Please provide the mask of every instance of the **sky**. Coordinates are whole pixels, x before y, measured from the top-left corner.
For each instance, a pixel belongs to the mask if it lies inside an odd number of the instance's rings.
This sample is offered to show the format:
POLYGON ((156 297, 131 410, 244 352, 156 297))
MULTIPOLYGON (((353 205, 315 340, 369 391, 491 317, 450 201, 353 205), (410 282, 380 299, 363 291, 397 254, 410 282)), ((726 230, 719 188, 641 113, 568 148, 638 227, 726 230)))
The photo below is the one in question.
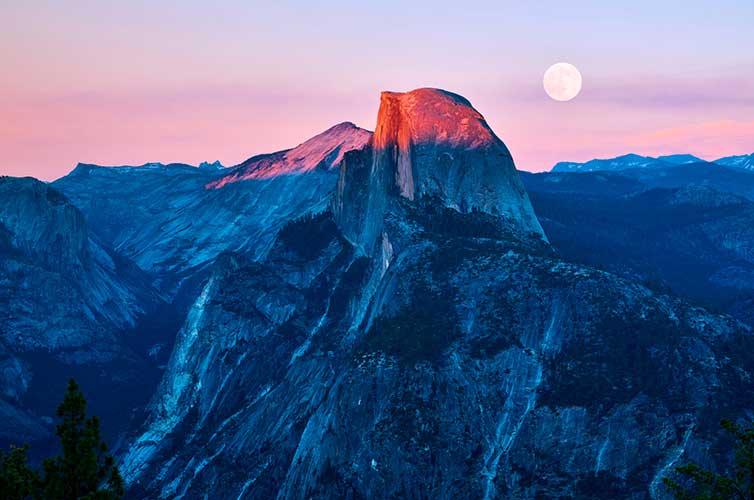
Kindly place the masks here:
POLYGON ((439 87, 466 96, 510 149, 519 170, 546 171, 557 161, 582 161, 633 153, 650 155, 689 153, 708 159, 754 151, 754 1, 636 0, 629 2, 579 1, 350 1, 141 1, 32 1, 0 3, 0 63, 0 174, 53 180, 71 171, 78 162, 112 165, 136 165, 154 161, 194 163, 218 160, 230 166, 256 154, 289 148, 341 121, 373 129, 381 90, 405 91, 421 87, 439 87), (570 102, 555 102, 543 92, 542 75, 551 64, 564 61, 579 67, 584 81, 581 94, 570 102))

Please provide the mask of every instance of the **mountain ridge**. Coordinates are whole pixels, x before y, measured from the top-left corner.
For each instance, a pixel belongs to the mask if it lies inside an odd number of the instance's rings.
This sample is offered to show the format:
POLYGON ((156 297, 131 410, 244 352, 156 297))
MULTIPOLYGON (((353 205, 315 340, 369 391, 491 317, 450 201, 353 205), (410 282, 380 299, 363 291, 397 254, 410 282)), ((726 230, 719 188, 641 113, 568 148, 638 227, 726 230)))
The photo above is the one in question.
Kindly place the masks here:
POLYGON ((603 159, 594 159, 584 162, 558 162, 548 171, 553 172, 580 172, 603 171, 619 171, 644 168, 666 168, 674 166, 685 166, 691 164, 706 164, 746 170, 754 170, 754 154, 724 157, 710 162, 689 154, 677 154, 654 157, 629 153, 618 157, 603 159))
POLYGON ((372 134, 345 121, 293 148, 276 153, 256 155, 237 166, 221 169, 155 164, 148 168, 138 167, 115 168, 80 165, 70 174, 54 182, 54 186, 69 196, 84 213, 95 230, 116 249, 156 276, 157 286, 169 296, 175 296, 191 276, 204 272, 215 258, 225 251, 250 251, 256 259, 263 255, 284 223, 307 212, 324 210, 339 176, 333 167, 346 150, 366 142, 372 134), (293 169, 278 175, 269 175, 280 163, 293 169), (299 160, 310 153, 315 153, 305 165, 299 160), (262 174, 244 179, 247 170, 262 174), (107 200, 100 195, 104 192, 111 194, 107 200), (123 206, 133 207, 125 212, 123 206))
POLYGON ((218 189, 230 183, 248 180, 264 180, 284 175, 299 175, 307 173, 319 168, 330 170, 339 164, 346 152, 356 149, 361 149, 370 139, 373 134, 369 131, 358 127, 350 122, 343 122, 333 126, 293 148, 265 155, 256 155, 236 166, 230 167, 230 171, 218 179, 207 184, 207 188, 218 189))

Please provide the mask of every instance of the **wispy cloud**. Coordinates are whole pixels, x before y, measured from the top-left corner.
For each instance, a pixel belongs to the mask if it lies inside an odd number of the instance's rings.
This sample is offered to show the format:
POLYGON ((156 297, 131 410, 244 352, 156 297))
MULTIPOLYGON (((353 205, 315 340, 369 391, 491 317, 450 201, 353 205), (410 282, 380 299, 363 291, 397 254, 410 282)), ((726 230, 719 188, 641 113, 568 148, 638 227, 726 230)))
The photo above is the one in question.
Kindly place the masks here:
POLYGON ((695 123, 652 131, 629 138, 628 142, 633 143, 638 150, 650 154, 691 153, 711 161, 722 155, 739 154, 748 154, 754 151, 754 121, 719 120, 695 123))

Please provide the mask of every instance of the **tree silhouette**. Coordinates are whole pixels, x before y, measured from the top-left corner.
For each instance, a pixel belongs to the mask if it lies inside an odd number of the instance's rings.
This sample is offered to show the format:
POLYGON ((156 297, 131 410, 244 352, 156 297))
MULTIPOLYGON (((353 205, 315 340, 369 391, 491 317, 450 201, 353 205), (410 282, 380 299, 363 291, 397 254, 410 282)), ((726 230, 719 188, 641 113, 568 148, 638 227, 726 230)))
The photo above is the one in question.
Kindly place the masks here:
POLYGON ((62 455, 45 460, 43 464, 44 476, 42 480, 43 498, 67 500, 113 500, 122 498, 124 494, 124 484, 112 456, 107 453, 108 449, 100 434, 100 424, 97 416, 86 418, 86 401, 76 382, 71 378, 64 398, 57 410, 57 415, 61 420, 56 429, 56 434, 61 439, 62 455))
POLYGON ((38 473, 29 467, 27 463, 27 458, 28 444, 21 447, 11 447, 10 451, 7 455, 0 449, 0 497, 4 500, 22 500, 30 497, 35 493, 38 488, 40 479, 38 473))
POLYGON ((721 420, 721 427, 736 439, 735 454, 735 471, 732 477, 721 475, 705 469, 692 463, 676 468, 677 472, 683 477, 682 484, 670 478, 662 479, 666 486, 674 495, 676 500, 754 500, 754 426, 746 428, 728 420, 721 420))

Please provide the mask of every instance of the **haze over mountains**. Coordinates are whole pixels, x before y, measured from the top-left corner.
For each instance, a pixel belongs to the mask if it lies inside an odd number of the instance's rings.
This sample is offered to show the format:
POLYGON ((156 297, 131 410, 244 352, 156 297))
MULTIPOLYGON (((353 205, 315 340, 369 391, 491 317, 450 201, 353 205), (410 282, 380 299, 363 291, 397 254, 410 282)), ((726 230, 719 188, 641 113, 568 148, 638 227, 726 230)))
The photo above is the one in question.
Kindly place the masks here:
POLYGON ((132 498, 420 498, 666 498, 660 479, 682 461, 725 463, 716 422, 753 414, 754 400, 749 383, 754 362, 750 307, 754 272, 754 173, 743 167, 699 163, 685 154, 655 159, 634 156, 560 168, 576 171, 518 175, 508 148, 464 97, 435 88, 383 93, 374 134, 344 122, 289 150, 253 157, 236 167, 171 165, 111 168, 83 165, 50 186, 28 179, 2 179, 12 203, 0 203, 0 247, 10 320, 2 322, 0 373, 14 390, 2 393, 2 438, 13 439, 15 421, 28 426, 27 438, 45 440, 51 409, 40 402, 38 382, 60 377, 74 366, 88 374, 104 373, 133 397, 125 404, 97 391, 104 414, 123 413, 110 433, 119 437, 116 452, 132 498), (130 377, 141 369, 156 376, 130 377))

